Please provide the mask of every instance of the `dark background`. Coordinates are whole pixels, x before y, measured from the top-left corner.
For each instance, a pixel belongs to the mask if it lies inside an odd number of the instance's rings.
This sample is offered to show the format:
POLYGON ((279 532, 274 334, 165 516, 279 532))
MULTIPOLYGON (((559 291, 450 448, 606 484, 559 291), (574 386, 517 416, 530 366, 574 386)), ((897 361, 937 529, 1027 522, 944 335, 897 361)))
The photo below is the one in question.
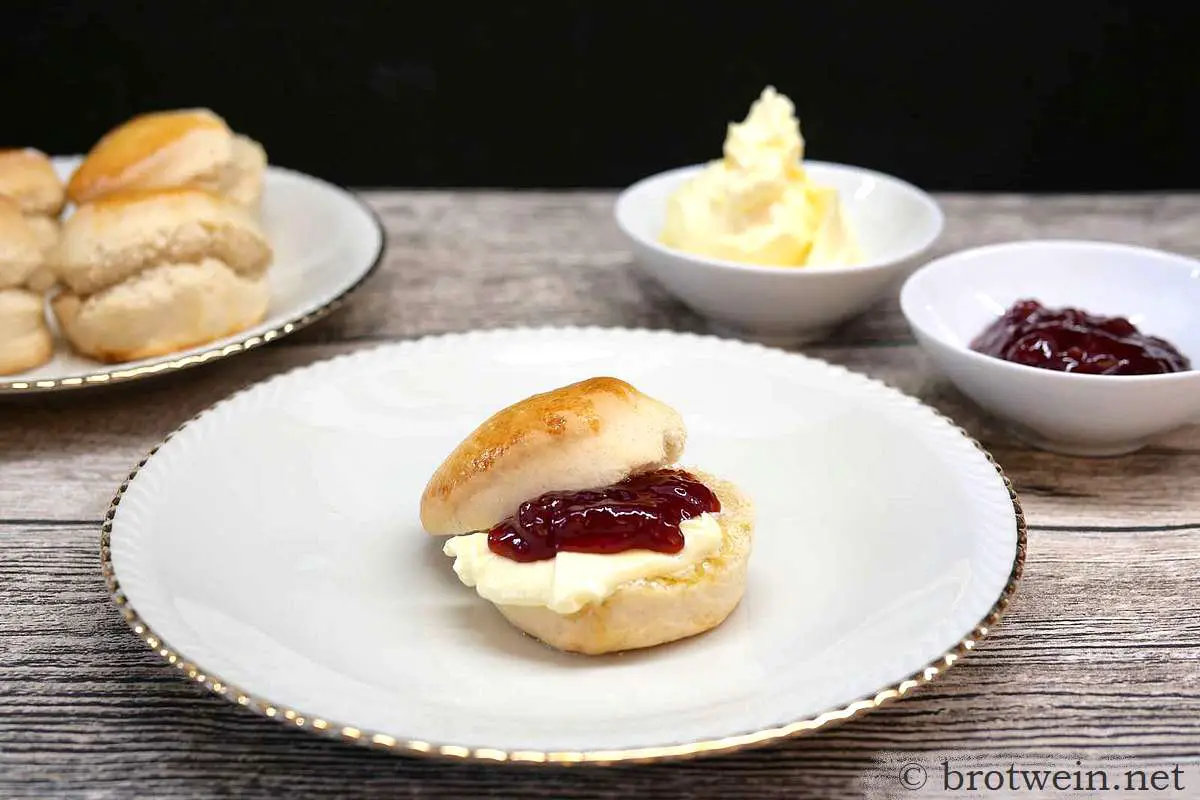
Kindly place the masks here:
POLYGON ((212 107, 237 129, 263 141, 272 161, 354 186, 619 187, 657 170, 718 157, 727 121, 740 118, 768 82, 796 101, 811 158, 854 163, 894 173, 931 189, 1057 191, 1200 189, 1196 104, 1200 61, 1200 4, 1192 2, 840 2, 436 2, 377 2, 322 0, 283 2, 9 2, 0 4, 0 145, 33 145, 53 153, 82 152, 109 127, 142 110, 197 105, 212 107))

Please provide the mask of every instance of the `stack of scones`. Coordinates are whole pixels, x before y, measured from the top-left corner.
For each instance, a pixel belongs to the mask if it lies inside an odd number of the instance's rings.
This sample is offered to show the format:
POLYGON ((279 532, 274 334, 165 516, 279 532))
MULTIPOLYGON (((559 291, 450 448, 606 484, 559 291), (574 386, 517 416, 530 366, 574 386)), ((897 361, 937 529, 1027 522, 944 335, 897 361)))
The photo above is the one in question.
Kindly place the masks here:
POLYGON ((265 317, 270 297, 268 271, 274 253, 258 217, 267 160, 263 146, 234 132, 212 111, 196 109, 148 113, 134 118, 101 137, 63 187, 46 157, 38 175, 52 178, 57 194, 47 186, 19 193, 16 179, 6 173, 5 155, 0 153, 0 192, 12 199, 7 210, 0 208, 0 348, 0 369, 27 370, 50 359, 53 350, 45 323, 44 293, 51 292, 49 305, 63 337, 77 353, 103 362, 116 363, 159 356, 212 342, 255 325, 265 317), (28 342, 33 318, 41 319, 38 361, 28 342), (61 227, 56 220, 66 202, 72 204, 61 227), (20 324, 6 322, 3 316, 20 310, 20 324), (19 303, 8 296, 12 287, 23 287, 19 303), (26 358, 4 357, 10 351, 27 352, 26 358))
POLYGON ((49 361, 53 354, 53 340, 45 317, 45 294, 55 286, 54 274, 50 264, 59 234, 58 218, 65 204, 64 188, 49 158, 38 150, 28 149, 0 150, 0 374, 15 374, 37 367, 49 361))

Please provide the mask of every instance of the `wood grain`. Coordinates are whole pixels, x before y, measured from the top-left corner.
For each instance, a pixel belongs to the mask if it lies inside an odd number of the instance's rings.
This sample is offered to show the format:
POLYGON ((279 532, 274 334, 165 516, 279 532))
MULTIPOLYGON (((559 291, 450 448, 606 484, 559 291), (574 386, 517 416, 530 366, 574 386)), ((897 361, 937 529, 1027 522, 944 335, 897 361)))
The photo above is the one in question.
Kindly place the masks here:
POLYGON ((1006 618, 982 647, 942 679, 904 701, 818 736, 758 750, 682 764, 592 769, 537 769, 438 763, 369 751, 290 730, 203 693, 166 666, 130 633, 106 597, 97 569, 97 530, 92 526, 0 526, 0 643, 0 797, 163 798, 203 796, 377 797, 480 796, 621 798, 635 796, 752 798, 856 795, 860 780, 890 778, 876 758, 927 760, 941 750, 1019 759, 1128 757, 1144 761, 1195 756, 1200 735, 1200 598, 1193 590, 1200 567, 1200 527, 1129 535, 1110 532, 1033 532, 1025 578, 1006 618))
MULTIPOLYGON (((631 256, 612 218, 613 194, 592 192, 550 193, 366 192, 365 196, 388 227, 388 251, 385 263, 367 291, 345 315, 291 339, 298 342, 387 339, 471 329, 536 324, 571 324, 661 328, 708 332, 708 323, 631 270, 631 256)), ((1095 238, 1163 248, 1200 256, 1200 195, 1051 197, 940 195, 947 226, 929 258, 967 247, 1015 239, 1044 238, 1095 238)), ((831 341, 848 344, 912 341, 894 297, 837 330, 831 341)))
MULTIPOLYGON (((231 360, 217 368, 204 368, 143 384, 116 386, 89 395, 52 397, 7 404, 0 419, 0 442, 4 442, 0 503, 4 518, 57 520, 99 520, 119 484, 140 458, 177 425, 231 392, 279 372, 373 344, 347 343, 270 346, 231 360)), ((1078 459, 1036 451, 1016 442, 958 392, 931 373, 925 358, 915 345, 808 348, 807 353, 869 374, 927 401, 960 424, 994 454, 1016 484, 1033 525, 1166 525, 1200 522, 1200 429, 1189 427, 1136 454, 1117 459, 1078 459)))
MULTIPOLYGON (((1200 531, 1200 427, 1182 429, 1134 455, 1112 459, 1074 459, 1030 450, 931 371, 891 299, 802 352, 878 377, 947 413, 995 454, 1021 493, 1032 529, 1025 579, 1007 619, 982 648, 942 680, 904 701, 824 734, 766 749, 683 764, 602 769, 545 770, 436 763, 363 750, 283 728, 202 693, 163 665, 127 629, 106 598, 98 567, 98 522, 117 486, 143 454, 179 423, 237 389, 298 365, 396 339, 475 328, 570 324, 708 330, 706 323, 636 275, 611 218, 611 193, 372 192, 364 194, 387 225, 390 247, 382 268, 345 309, 307 331, 244 356, 169 377, 87 393, 6 400, 0 408, 0 747, 0 797, 517 797, 912 797, 891 783, 896 759, 929 760, 937 750, 1023 759, 1129 757, 1148 763, 1191 760, 1192 787, 1200 791, 1200 531)), ((1196 256, 1200 250, 1200 195, 942 197, 947 230, 935 253, 1001 240, 1046 237, 1100 238, 1163 247, 1196 256)))

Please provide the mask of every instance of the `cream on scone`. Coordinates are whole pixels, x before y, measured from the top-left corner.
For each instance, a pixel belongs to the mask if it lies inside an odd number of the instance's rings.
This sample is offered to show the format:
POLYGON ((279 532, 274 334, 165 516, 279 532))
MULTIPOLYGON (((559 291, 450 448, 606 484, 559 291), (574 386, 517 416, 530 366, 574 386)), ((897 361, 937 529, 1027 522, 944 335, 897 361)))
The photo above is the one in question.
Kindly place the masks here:
POLYGON ((75 294, 88 294, 108 288, 149 268, 170 263, 193 262, 210 257, 221 261, 238 274, 249 279, 259 277, 267 270, 272 258, 272 247, 255 217, 239 204, 205 190, 194 188, 174 188, 158 190, 134 190, 110 195, 81 207, 64 223, 55 257, 59 279, 75 294))
POLYGON ((512 625, 562 651, 597 654, 649 647, 700 634, 721 624, 741 601, 752 547, 753 511, 751 502, 732 484, 708 474, 675 465, 687 442, 684 422, 675 410, 618 379, 600 376, 529 397, 494 414, 467 437, 436 470, 422 494, 420 512, 423 528, 432 535, 452 536, 443 546, 460 580, 492 603, 512 625))
POLYGON ((248 137, 234 133, 224 119, 210 110, 202 108, 152 112, 136 116, 107 133, 98 141, 72 176, 67 186, 67 197, 77 205, 91 202, 111 193, 133 189, 155 189, 179 187, 194 187, 207 189, 247 206, 257 206, 266 167, 266 155, 261 145, 248 137))

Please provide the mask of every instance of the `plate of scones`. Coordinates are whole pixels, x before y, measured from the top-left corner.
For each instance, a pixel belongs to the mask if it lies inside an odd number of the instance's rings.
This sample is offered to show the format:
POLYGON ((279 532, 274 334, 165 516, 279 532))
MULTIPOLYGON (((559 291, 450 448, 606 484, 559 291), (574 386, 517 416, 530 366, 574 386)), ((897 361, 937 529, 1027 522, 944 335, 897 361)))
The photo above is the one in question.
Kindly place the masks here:
POLYGON ((1007 478, 983 448, 937 411, 881 383, 816 359, 739 341, 664 331, 587 328, 521 328, 436 336, 364 349, 280 374, 217 403, 163 441, 115 496, 102 531, 102 564, 111 597, 132 629, 173 671, 246 710, 313 733, 404 754, 513 763, 611 763, 667 760, 735 750, 823 729, 918 691, 970 653, 999 620, 1020 578, 1027 540, 1023 512, 1007 478))
POLYGON ((183 109, 143 113, 107 131, 84 156, 52 157, 33 147, 0 150, 0 393, 29 393, 74 389, 142 378, 223 358, 284 336, 328 313, 368 276, 381 260, 386 238, 375 214, 350 192, 314 177, 270 164, 264 144, 233 130, 225 120, 209 109, 183 109))

